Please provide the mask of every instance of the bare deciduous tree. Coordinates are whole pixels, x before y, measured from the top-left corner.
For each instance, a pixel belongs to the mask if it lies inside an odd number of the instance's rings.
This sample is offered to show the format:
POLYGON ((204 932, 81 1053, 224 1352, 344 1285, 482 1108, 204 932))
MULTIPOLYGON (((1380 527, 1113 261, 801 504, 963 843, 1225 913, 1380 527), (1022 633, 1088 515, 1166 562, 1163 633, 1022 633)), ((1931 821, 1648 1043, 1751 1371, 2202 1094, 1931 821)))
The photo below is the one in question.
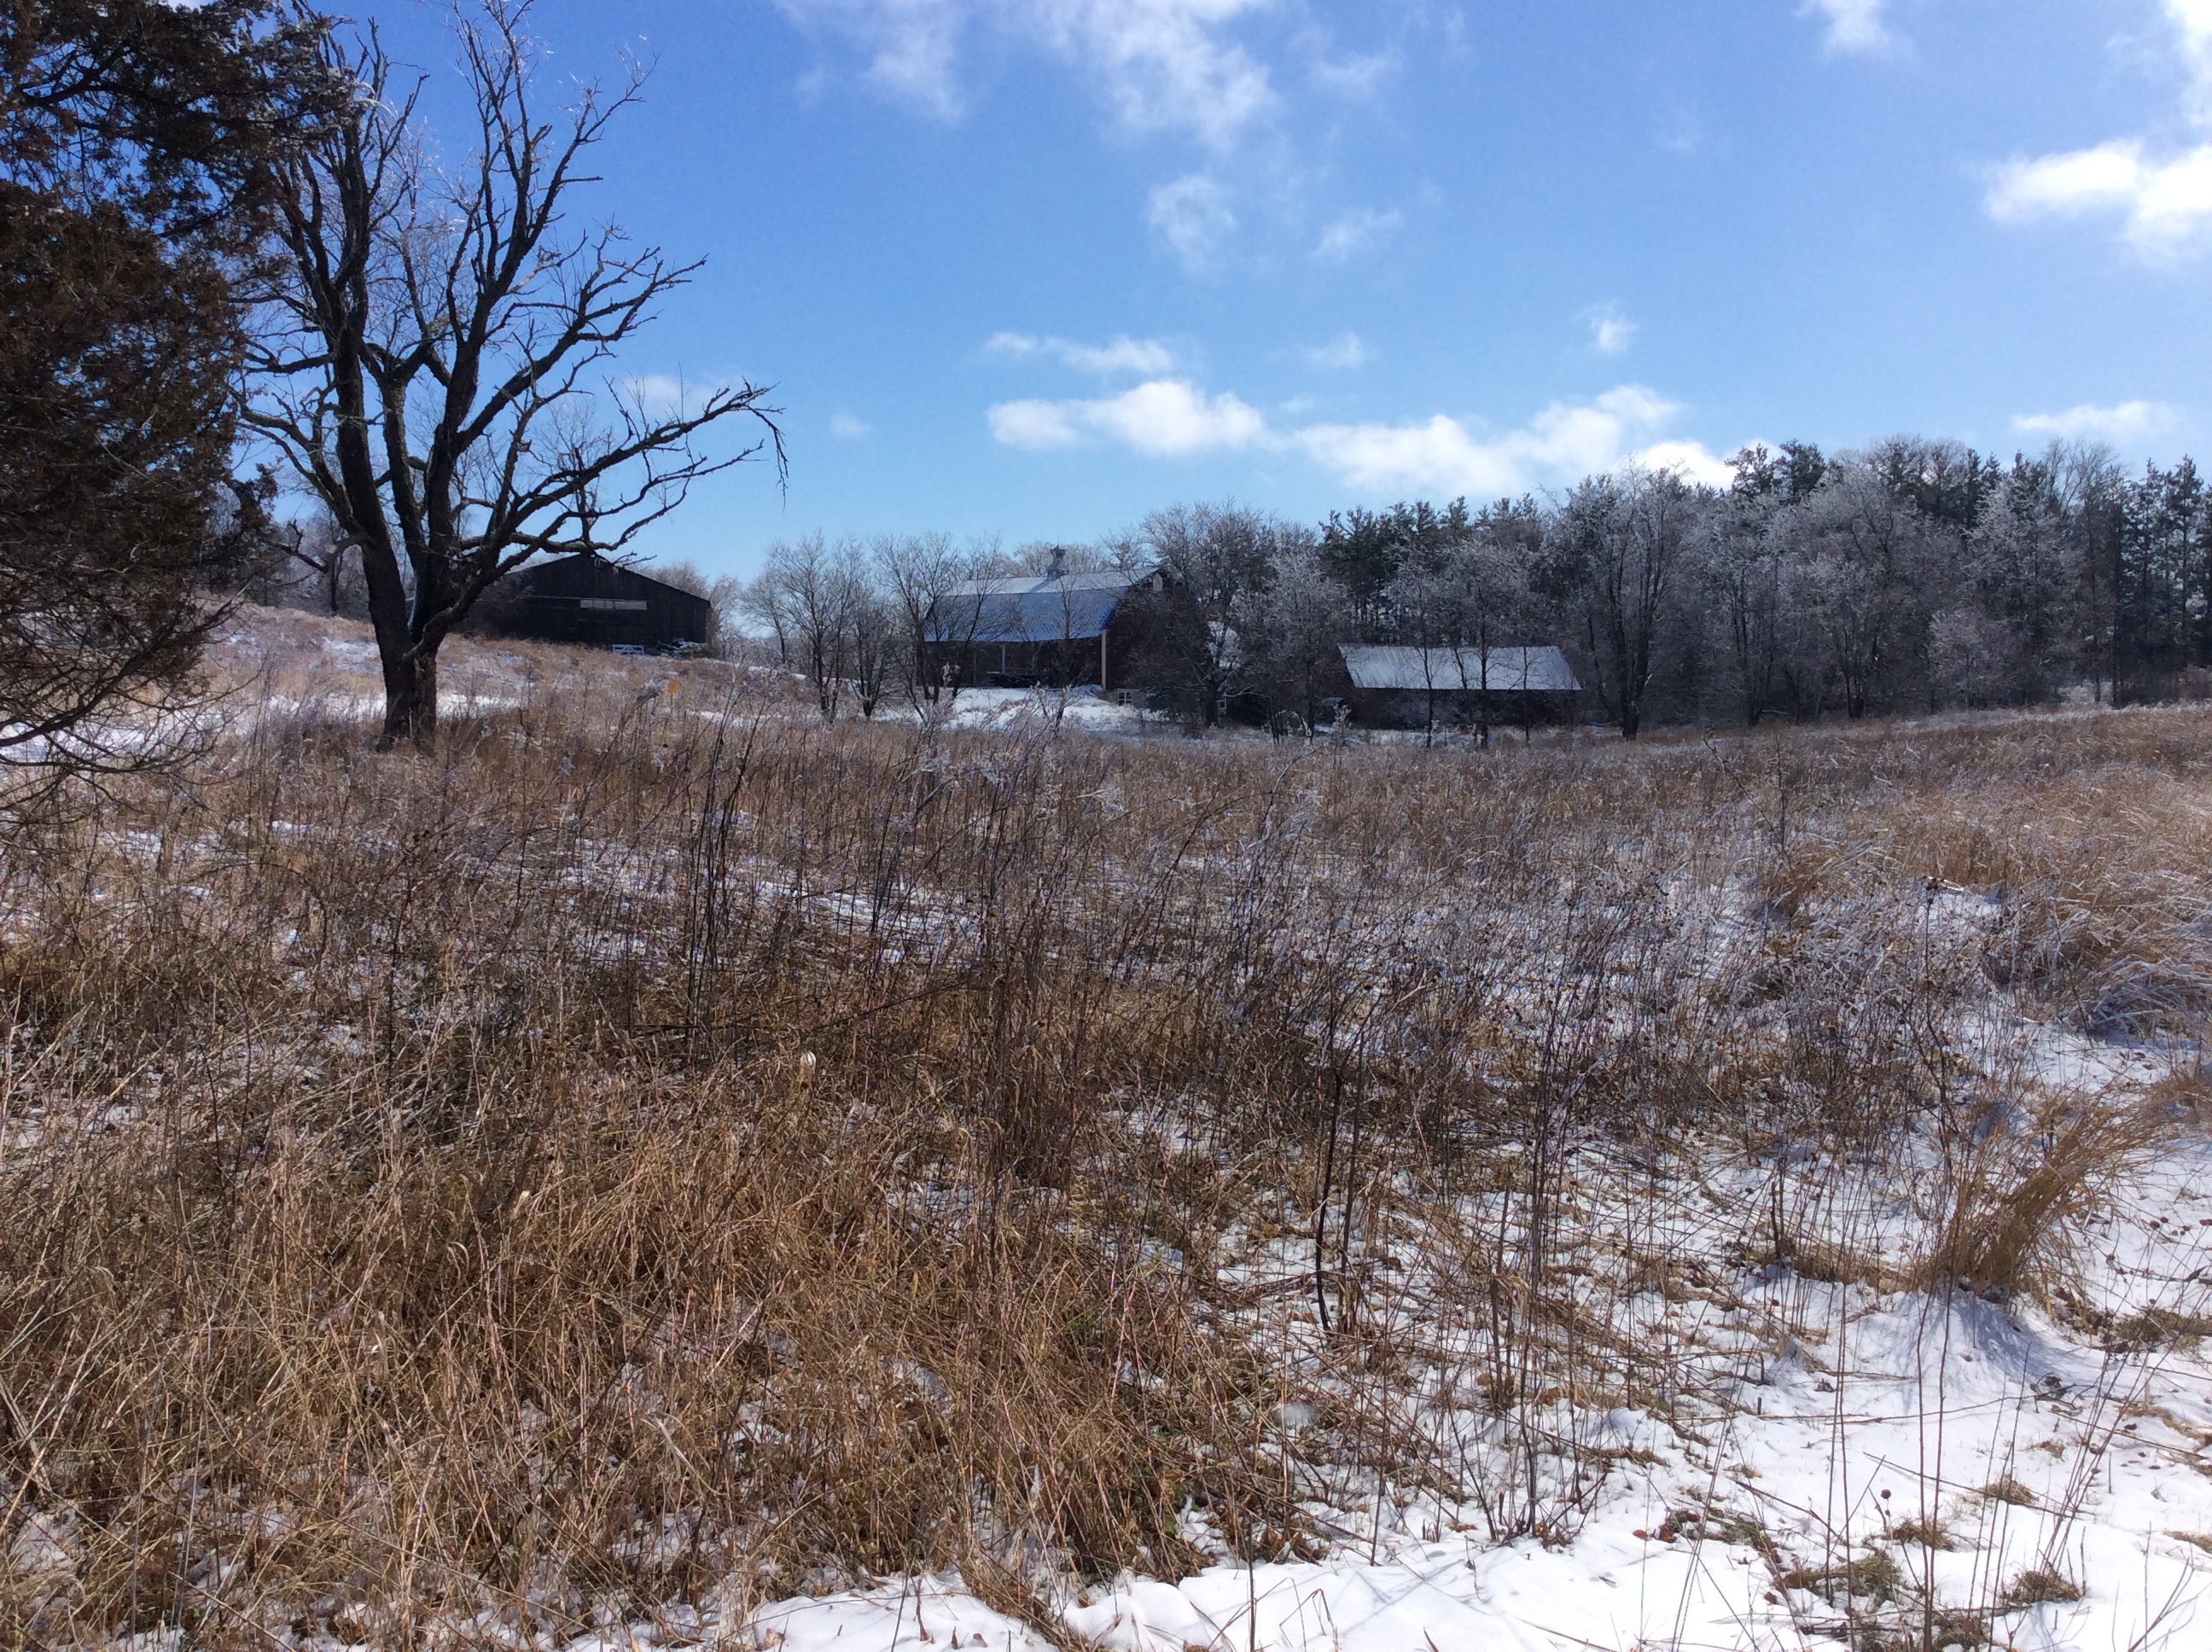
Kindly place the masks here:
POLYGON ((984 609, 979 596, 962 590, 997 562, 996 544, 972 546, 963 552, 943 533, 879 537, 871 547, 878 575, 895 616, 898 653, 895 671, 917 714, 927 725, 949 716, 964 684, 955 661, 968 659, 984 609))
POLYGON ((1864 717, 1922 673, 1911 666, 1925 643, 1931 605, 1924 588, 1932 569, 1932 525, 1924 510, 1870 465, 1848 465, 1804 505, 1792 508, 1783 526, 1796 543, 1802 568, 1800 599, 1816 616, 1829 666, 1849 717, 1864 717))
POLYGON ((894 603, 877 584, 868 556, 859 544, 848 543, 841 550, 833 570, 839 586, 846 633, 846 657, 852 694, 864 720, 872 720, 890 686, 899 661, 899 620, 894 603))
POLYGON ((1273 711, 1295 711, 1310 730, 1319 724, 1321 703, 1342 674, 1340 646, 1355 633, 1356 614, 1351 594, 1323 561, 1317 547, 1310 544, 1290 548, 1277 559, 1273 581, 1240 598, 1232 621, 1245 649, 1248 676, 1273 711))
POLYGON ((1662 471, 1595 477, 1578 487, 1558 516, 1546 544, 1546 582, 1573 618, 1602 704, 1626 738, 1635 738, 1644 720, 1646 701, 1656 667, 1668 604, 1684 566, 1696 516, 1708 501, 1673 471, 1662 471))
POLYGON ((1242 659, 1235 621, 1237 611, 1268 585, 1277 558, 1288 546, 1315 544, 1311 531, 1237 506, 1177 506, 1151 513, 1137 532, 1113 544, 1113 558, 1118 564, 1158 564, 1170 575, 1170 591, 1150 596, 1140 591, 1131 595, 1133 609, 1152 608, 1152 669, 1167 676, 1188 696, 1198 722, 1214 724, 1235 688, 1242 659))
POLYGON ((850 662, 850 580, 823 535, 819 531, 771 546, 762 572, 748 587, 741 605, 743 612, 772 634, 783 664, 805 677, 813 689, 823 720, 834 721, 842 701, 850 662))
POLYGON ((1479 738, 1488 742, 1490 696, 1507 686, 1491 680, 1491 657, 1519 621, 1527 602, 1528 553, 1520 508, 1507 501, 1477 522, 1455 506, 1453 532, 1414 547, 1389 586, 1389 606, 1401 641, 1419 649, 1425 689, 1425 722, 1427 739, 1434 738, 1439 694, 1473 695, 1479 738))
POLYGON ((301 604, 303 586, 313 592, 315 604, 326 614, 337 616, 344 606, 348 553, 352 548, 325 512, 319 512, 305 519, 287 524, 274 535, 282 566, 272 568, 265 583, 270 600, 301 604))
POLYGON ((1774 503, 1741 487, 1711 513, 1698 571, 1710 614, 1725 635, 1725 653, 1745 727, 1753 726, 1774 706, 1783 661, 1781 655, 1784 618, 1782 541, 1773 531, 1774 503))
POLYGON ((540 115, 533 78, 540 52, 525 31, 527 3, 487 0, 454 24, 476 126, 476 152, 457 173, 441 173, 416 146, 412 94, 394 95, 392 65, 373 31, 348 45, 326 39, 325 67, 355 87, 343 116, 283 169, 281 240, 286 257, 255 361, 262 387, 251 419, 331 515, 362 560, 385 680, 384 740, 428 746, 436 738, 438 650, 480 596, 503 574, 538 553, 616 554, 680 502, 694 480, 782 444, 761 387, 716 387, 669 405, 614 379, 616 354, 697 269, 631 246, 617 227, 580 234, 567 227, 573 191, 590 182, 589 154, 640 94, 644 76, 635 66, 611 96, 587 84, 558 119, 540 115), (742 416, 763 433, 736 453, 711 458, 695 443, 710 427, 742 416))

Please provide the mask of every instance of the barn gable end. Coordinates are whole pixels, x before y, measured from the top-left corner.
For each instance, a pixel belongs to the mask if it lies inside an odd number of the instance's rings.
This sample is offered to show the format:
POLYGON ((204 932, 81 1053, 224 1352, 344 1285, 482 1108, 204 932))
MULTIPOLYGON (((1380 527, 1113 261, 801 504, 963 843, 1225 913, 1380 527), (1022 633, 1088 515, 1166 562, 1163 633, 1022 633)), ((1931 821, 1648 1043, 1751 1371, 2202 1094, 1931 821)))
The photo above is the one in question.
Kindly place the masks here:
POLYGON ((590 647, 635 647, 659 653, 707 647, 714 639, 714 606, 705 598, 635 570, 587 553, 525 567, 507 575, 488 598, 486 616, 489 628, 510 635, 590 647))

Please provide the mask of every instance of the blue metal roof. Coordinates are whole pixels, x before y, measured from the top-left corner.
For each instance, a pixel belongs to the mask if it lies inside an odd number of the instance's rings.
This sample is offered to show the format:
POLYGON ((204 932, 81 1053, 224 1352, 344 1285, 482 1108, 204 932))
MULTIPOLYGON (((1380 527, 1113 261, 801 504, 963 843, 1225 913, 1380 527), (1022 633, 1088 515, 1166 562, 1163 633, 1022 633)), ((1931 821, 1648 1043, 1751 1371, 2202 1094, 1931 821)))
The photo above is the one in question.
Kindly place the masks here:
POLYGON ((974 582, 957 587, 939 602, 931 641, 957 643, 1038 643, 1095 639, 1103 634, 1138 576, 1117 573, 1040 576, 974 582))

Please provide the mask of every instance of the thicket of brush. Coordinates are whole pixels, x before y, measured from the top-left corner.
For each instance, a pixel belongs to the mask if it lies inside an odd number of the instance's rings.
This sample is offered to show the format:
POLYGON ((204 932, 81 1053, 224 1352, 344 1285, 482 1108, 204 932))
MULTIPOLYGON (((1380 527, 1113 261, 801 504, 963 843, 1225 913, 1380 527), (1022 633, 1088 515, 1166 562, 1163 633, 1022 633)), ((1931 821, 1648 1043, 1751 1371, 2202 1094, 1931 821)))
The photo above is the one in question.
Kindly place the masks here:
POLYGON ((1595 1405, 1680 1403, 1668 1304, 1720 1286, 1664 1237, 1665 1207, 1699 1155, 1939 1164, 1914 1245, 1881 1254, 1847 1215, 1784 1197, 1742 1219, 1745 1263, 2064 1298, 2067 1222, 2147 1127, 2008 1074, 1959 1014, 1995 986, 2085 1028, 2194 1038, 2208 1009, 2212 717, 2186 710, 1630 748, 1577 744, 1460 752, 945 737, 789 722, 693 676, 642 701, 570 692, 455 726, 436 760, 374 754, 358 725, 266 718, 191 776, 145 784, 7 847, 0 967, 0 1509, 10 1554, 0 1606, 14 1643, 50 1645, 184 1624, 209 1645, 260 1645, 278 1622, 408 1645, 435 1622, 554 1629, 929 1564, 1033 1614, 1051 1577, 1189 1568, 1207 1546, 1260 1556, 1347 1540, 1316 1512, 1322 1488, 1478 1510, 1488 1534, 1565 1534, 1606 1465, 1577 1421, 1595 1405), (1994 926, 1951 923, 1942 890, 1961 885, 2002 899, 1994 926))

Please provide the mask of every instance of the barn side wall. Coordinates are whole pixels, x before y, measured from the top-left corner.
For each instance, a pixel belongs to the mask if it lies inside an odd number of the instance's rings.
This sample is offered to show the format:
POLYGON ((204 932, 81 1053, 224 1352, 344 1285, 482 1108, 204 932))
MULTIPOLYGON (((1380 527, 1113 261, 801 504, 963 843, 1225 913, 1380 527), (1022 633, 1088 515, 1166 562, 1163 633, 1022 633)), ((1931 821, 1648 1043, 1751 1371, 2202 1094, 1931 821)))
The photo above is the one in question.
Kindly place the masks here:
POLYGON ((519 571, 501 582, 486 613, 487 625, 507 635, 588 647, 629 647, 665 650, 683 645, 705 647, 714 641, 714 618, 712 604, 705 598, 617 566, 580 556, 519 571))
MULTIPOLYGON (((1487 721, 1495 726, 1570 726, 1577 719, 1580 695, 1572 692, 1528 692, 1511 690, 1470 691, 1439 690, 1435 695, 1435 718, 1437 727, 1471 726, 1481 721, 1487 697, 1487 721)), ((1389 729, 1422 729, 1428 726, 1429 697, 1425 690, 1361 689, 1354 686, 1347 695, 1356 721, 1364 726, 1389 729)))

